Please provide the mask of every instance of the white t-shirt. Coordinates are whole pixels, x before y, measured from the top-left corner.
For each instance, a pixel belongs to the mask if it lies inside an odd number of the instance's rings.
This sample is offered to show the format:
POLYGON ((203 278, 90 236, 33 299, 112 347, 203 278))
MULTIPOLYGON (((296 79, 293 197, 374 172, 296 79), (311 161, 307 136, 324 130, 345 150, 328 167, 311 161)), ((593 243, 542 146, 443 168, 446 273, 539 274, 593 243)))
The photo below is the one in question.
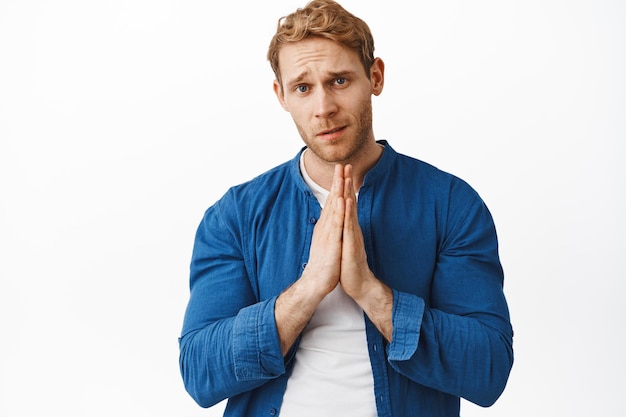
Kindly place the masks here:
MULTIPOLYGON (((326 417, 341 416, 376 417, 376 409, 373 376, 368 353, 363 310, 338 285, 320 304, 302 334, 302 338, 296 355, 293 372, 288 381, 280 413, 280 417, 326 417)), ((305 181, 323 207, 329 192, 313 182, 306 172, 303 153, 300 162, 301 171, 305 181)))

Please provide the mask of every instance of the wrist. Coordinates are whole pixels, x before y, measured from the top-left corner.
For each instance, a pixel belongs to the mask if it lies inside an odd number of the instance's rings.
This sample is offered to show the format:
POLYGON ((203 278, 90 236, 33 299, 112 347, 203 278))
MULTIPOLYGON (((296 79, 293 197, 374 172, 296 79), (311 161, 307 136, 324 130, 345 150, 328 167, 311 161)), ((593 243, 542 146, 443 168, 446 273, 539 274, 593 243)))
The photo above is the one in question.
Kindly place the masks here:
POLYGON ((359 295, 353 298, 385 338, 387 341, 391 341, 393 328, 392 320, 393 304, 393 291, 386 285, 372 274, 369 278, 365 280, 359 295))
POLYGON ((312 269, 307 265, 301 276, 293 285, 298 291, 301 297, 301 302, 314 304, 316 309, 319 303, 337 286, 339 279, 337 278, 332 278, 326 279, 324 275, 315 270, 312 269))
POLYGON ((366 305, 370 304, 376 299, 378 294, 383 290, 384 284, 376 278, 369 268, 365 272, 358 274, 359 279, 343 280, 341 281, 345 292, 364 309, 366 305))

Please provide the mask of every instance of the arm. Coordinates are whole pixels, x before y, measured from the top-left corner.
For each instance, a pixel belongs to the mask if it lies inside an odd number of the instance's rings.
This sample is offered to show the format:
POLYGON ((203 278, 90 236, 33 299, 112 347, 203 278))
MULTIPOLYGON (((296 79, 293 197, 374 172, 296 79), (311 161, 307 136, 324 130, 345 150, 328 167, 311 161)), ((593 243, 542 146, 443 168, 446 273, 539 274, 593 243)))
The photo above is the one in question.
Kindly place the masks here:
POLYGON ((277 297, 258 302, 250 286, 237 230, 236 221, 228 221, 236 204, 226 198, 208 211, 197 232, 191 268, 191 297, 187 309, 181 342, 180 367, 187 390, 200 405, 209 406, 229 397, 255 388, 285 373, 284 355, 286 355, 324 297, 335 288, 339 279, 342 228, 344 215, 343 179, 337 174, 326 205, 314 230, 308 263, 300 279, 277 297))
POLYGON ((197 231, 190 271, 190 298, 185 315, 180 346, 180 369, 186 389, 199 405, 207 407, 233 395, 253 389, 285 373, 284 362, 280 349, 273 313, 275 297, 258 303, 249 282, 238 238, 224 220, 226 214, 233 210, 222 211, 222 207, 234 207, 227 194, 226 198, 207 211, 197 231))
POLYGON ((377 279, 367 265, 365 251, 352 196, 348 196, 344 234, 344 253, 342 266, 341 283, 346 291, 361 307, 389 344, 387 348, 388 360, 396 371, 417 383, 464 398, 484 406, 492 404, 504 389, 512 363, 512 335, 506 302, 502 290, 502 270, 498 259, 496 234, 490 214, 475 193, 462 182, 458 189, 453 190, 453 197, 467 203, 464 207, 449 214, 447 233, 443 238, 432 282, 431 296, 428 302, 418 296, 393 290, 377 279))
POLYGON ((459 209, 449 213, 445 230, 442 237, 428 302, 414 295, 394 291, 393 323, 394 327, 392 342, 387 349, 389 362, 396 371, 419 383, 441 391, 462 397, 483 406, 490 406, 499 396, 505 387, 513 361, 512 340, 513 334, 510 323, 507 304, 502 290, 503 275, 499 260, 495 228, 489 212, 477 195, 463 183, 457 183, 452 190, 452 198, 458 202, 451 205, 459 209))
POLYGON ((324 208, 313 233, 309 257, 306 267, 301 277, 295 283, 279 296, 276 302, 275 315, 282 352, 285 356, 313 315, 322 299, 338 285, 340 273, 342 250, 342 239, 345 213, 343 167, 338 164, 335 168, 332 186, 324 208))

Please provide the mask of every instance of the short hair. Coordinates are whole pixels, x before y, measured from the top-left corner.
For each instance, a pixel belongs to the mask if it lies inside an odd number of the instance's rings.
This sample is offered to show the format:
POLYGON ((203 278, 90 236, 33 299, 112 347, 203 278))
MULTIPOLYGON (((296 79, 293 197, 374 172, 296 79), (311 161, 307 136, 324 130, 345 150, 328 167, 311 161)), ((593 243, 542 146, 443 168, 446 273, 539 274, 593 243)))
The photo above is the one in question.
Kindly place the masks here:
POLYGON ((279 65, 279 51, 284 44, 294 43, 312 37, 318 37, 335 41, 356 52, 359 57, 368 78, 370 69, 374 61, 374 40, 368 25, 361 19, 350 13, 333 0, 312 0, 305 7, 299 9, 287 16, 281 17, 278 21, 277 30, 271 41, 268 51, 267 57, 278 82, 281 83, 281 77, 279 65))

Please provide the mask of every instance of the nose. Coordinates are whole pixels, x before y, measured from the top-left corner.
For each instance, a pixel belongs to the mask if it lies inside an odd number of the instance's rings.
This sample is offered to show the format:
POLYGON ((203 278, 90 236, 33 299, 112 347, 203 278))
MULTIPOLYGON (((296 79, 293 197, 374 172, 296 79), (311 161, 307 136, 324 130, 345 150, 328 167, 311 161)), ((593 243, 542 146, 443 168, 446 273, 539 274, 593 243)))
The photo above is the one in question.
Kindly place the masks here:
POLYGON ((333 116, 337 111, 337 103, 333 94, 325 88, 318 88, 316 92, 315 99, 315 114, 317 118, 327 118, 333 116))

